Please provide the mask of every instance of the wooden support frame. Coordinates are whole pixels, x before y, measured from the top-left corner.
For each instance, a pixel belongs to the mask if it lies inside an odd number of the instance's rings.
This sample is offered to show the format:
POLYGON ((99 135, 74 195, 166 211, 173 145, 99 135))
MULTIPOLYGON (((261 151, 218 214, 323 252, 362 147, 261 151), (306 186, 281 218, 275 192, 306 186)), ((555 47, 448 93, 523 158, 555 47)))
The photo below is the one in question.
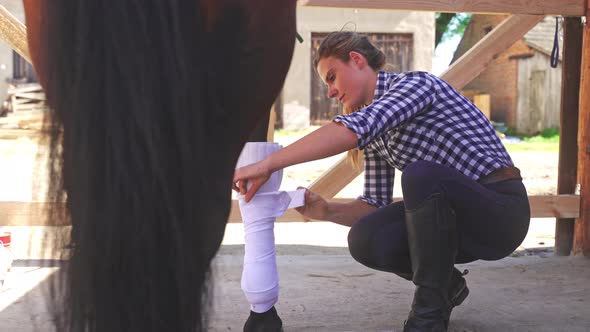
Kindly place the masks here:
MULTIPOLYGON (((476 45, 441 77, 458 89, 471 80, 485 68, 485 64, 523 35, 545 15, 586 16, 586 25, 583 32, 583 42, 580 98, 579 99, 578 161, 577 170, 580 195, 536 196, 529 197, 534 217, 576 218, 573 251, 590 257, 590 96, 583 91, 590 91, 590 36, 588 0, 531 0, 523 2, 510 0, 483 1, 461 0, 427 0, 418 2, 407 0, 368 0, 363 2, 350 0, 301 0, 299 4, 305 6, 315 6, 384 9, 436 11, 444 12, 497 13, 519 14, 510 17, 476 45)), ((42 223, 49 204, 64 204, 62 203, 0 202, 0 225, 31 225, 42 223)), ((22 56, 30 62, 26 38, 26 28, 7 11, 4 7, 0 6, 0 38, 5 41, 22 56)), ((331 193, 325 197, 331 197, 340 190, 334 186, 321 184, 330 182, 330 174, 341 174, 347 171, 342 161, 329 172, 311 185, 321 189, 318 193, 326 192, 331 193)), ((295 221, 298 214, 292 215, 288 213, 285 217, 295 221)), ((237 202, 233 201, 233 217, 237 202)), ((268 129, 265 133, 269 139, 268 129)))
POLYGON ((479 13, 485 14, 492 13, 543 15, 580 16, 585 15, 585 0, 532 0, 526 1, 504 0, 484 1, 462 0, 424 0, 420 1, 402 0, 366 0, 362 1, 354 0, 299 0, 298 5, 305 6, 330 7, 368 9, 383 9, 417 11, 452 12, 479 13))
POLYGON ((582 58, 580 87, 578 129, 578 164, 577 171, 578 183, 580 187, 580 217, 575 221, 574 232, 573 253, 590 257, 590 93, 590 51, 590 8, 587 9, 586 23, 583 29, 582 58))
MULTIPOLYGON (((566 195, 548 196, 529 196, 529 201, 531 208, 531 217, 536 218, 558 217, 559 218, 576 218, 579 214, 580 197, 576 195, 566 195)), ((293 209, 289 209, 283 216, 277 218, 277 221, 286 222, 295 222, 310 221, 293 209)), ((232 205, 232 209, 227 222, 234 223, 241 223, 241 216, 239 210, 238 204, 235 200, 232 205)), ((331 199, 332 202, 345 203, 355 200, 350 198, 341 198, 339 199, 331 199)), ((393 200, 401 200, 401 198, 396 198, 393 200)))
POLYGON ((27 61, 31 63, 28 47, 28 43, 26 35, 26 27, 8 11, 5 7, 0 5, 0 15, 3 19, 0 19, 0 39, 4 41, 8 44, 20 55, 27 61))
POLYGON ((506 19, 496 27, 446 70, 441 76, 444 80, 448 82, 457 90, 461 89, 480 74, 496 57, 507 49, 520 39, 532 28, 544 18, 544 16, 520 15, 512 15, 506 19))
MULTIPOLYGON (((579 103, 580 87, 582 40, 582 23, 580 17, 564 18, 564 34, 562 68, 561 104, 560 117, 560 133, 557 194, 575 194, 577 179, 577 148, 579 103)), ((575 219, 571 218, 557 219, 555 234, 555 254, 561 256, 570 255, 572 249, 575 219)))

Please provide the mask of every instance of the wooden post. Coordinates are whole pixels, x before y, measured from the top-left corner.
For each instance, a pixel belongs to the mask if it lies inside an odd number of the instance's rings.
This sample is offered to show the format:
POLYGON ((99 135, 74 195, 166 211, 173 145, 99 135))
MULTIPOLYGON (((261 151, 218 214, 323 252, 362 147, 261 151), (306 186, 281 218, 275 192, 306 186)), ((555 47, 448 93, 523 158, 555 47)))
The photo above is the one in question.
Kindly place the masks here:
MULTIPOLYGON (((580 75, 582 44, 582 24, 580 17, 564 18, 564 32, 561 97, 560 124, 560 133, 557 194, 574 194, 577 182, 577 155, 578 119, 578 111, 580 91, 580 75)), ((555 233, 555 255, 562 256, 570 255, 572 248, 575 219, 557 219, 555 233)))
POLYGON ((590 92, 590 21, 590 11, 587 7, 586 23, 583 29, 582 64, 581 70, 580 93, 579 115, 578 132, 578 165, 577 174, 580 187, 580 216, 576 221, 574 229, 573 255, 582 254, 590 258, 590 92))
POLYGON ((274 136, 276 117, 276 108, 274 103, 273 105, 270 112, 269 120, 267 128, 267 142, 274 142, 274 136))

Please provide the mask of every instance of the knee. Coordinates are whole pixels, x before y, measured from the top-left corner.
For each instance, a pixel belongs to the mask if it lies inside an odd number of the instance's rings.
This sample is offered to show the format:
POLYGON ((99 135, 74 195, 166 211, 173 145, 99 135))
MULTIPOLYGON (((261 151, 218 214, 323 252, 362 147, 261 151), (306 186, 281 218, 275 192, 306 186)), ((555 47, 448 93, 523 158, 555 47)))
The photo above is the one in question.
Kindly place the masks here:
POLYGON ((348 245, 350 253, 353 258, 360 263, 365 265, 369 265, 369 248, 368 248, 371 238, 371 229, 366 224, 362 218, 352 226, 349 232, 348 237, 348 245))
POLYGON ((432 163, 425 161, 417 161, 408 165, 403 171, 401 178, 402 187, 407 188, 414 188, 418 187, 423 186, 425 181, 430 181, 431 177, 427 176, 430 172, 429 171, 431 168, 432 163))

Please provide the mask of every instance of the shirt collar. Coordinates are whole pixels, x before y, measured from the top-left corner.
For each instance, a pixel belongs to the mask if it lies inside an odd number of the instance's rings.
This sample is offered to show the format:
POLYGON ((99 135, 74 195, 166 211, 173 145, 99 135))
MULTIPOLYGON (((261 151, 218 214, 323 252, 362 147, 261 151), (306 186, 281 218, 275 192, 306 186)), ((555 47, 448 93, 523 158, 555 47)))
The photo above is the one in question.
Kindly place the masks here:
POLYGON ((387 90, 387 78, 388 78, 390 74, 386 72, 380 70, 377 74, 377 80, 375 88, 373 102, 377 101, 378 100, 384 95, 387 90))

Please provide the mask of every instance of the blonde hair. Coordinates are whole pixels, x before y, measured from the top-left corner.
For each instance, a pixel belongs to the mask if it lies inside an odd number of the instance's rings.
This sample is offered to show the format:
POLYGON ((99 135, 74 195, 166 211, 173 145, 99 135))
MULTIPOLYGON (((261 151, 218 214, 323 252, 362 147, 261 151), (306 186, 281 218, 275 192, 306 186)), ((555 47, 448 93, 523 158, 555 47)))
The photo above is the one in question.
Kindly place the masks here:
POLYGON ((317 66, 320 60, 332 56, 344 62, 348 62, 350 59, 350 52, 353 51, 363 55, 366 59, 370 67, 376 72, 383 68, 386 62, 385 54, 371 43, 367 36, 359 34, 355 32, 345 31, 339 31, 330 33, 324 38, 319 46, 318 50, 314 59, 314 66, 317 71, 317 66))
MULTIPOLYGON (((328 34, 322 41, 319 47, 314 60, 314 66, 317 71, 317 66, 320 60, 332 56, 344 62, 350 61, 350 52, 353 51, 363 55, 366 59, 370 67, 376 72, 384 67, 386 60, 384 53, 372 44, 369 40, 367 36, 362 35, 349 31, 339 31, 328 34)), ((363 152, 357 148, 348 151, 347 157, 347 161, 352 165, 355 170, 359 171, 363 168, 364 162, 363 152)), ((364 105, 358 109, 350 110, 345 107, 343 111, 345 115, 350 114, 365 106, 364 105)))

